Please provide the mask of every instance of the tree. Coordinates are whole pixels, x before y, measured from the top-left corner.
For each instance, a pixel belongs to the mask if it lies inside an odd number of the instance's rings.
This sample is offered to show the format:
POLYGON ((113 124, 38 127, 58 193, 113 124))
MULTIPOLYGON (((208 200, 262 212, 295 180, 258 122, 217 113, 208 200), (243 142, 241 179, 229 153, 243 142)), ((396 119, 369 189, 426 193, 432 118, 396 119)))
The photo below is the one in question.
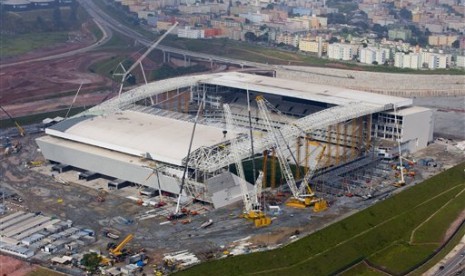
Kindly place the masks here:
POLYGON ((388 30, 386 26, 382 26, 379 24, 374 24, 372 28, 373 32, 377 32, 376 33, 381 35, 388 32, 388 30))
POLYGON ((257 36, 252 32, 247 32, 247 34, 246 32, 244 36, 246 40, 246 41, 250 41, 254 42, 257 41, 257 36))
POLYGON ((62 29, 64 27, 63 24, 61 13, 61 11, 59 7, 57 6, 53 11, 53 23, 54 27, 58 29, 62 29))
POLYGON ((460 41, 459 40, 455 40, 452 44, 452 47, 458 49, 460 48, 460 41))
POLYGON ((405 8, 402 8, 399 12, 399 16, 404 19, 407 20, 411 20, 412 18, 412 12, 404 7, 405 8))
POLYGON ((340 40, 336 37, 331 37, 328 42, 331 44, 336 43, 340 40))
POLYGON ((36 19, 36 26, 39 30, 40 31, 47 31, 47 27, 42 17, 41 16, 37 16, 36 19))
POLYGON ((76 23, 78 19, 77 16, 78 3, 77 1, 73 1, 70 8, 69 20, 71 24, 72 24, 76 23))
POLYGON ((85 266, 88 271, 94 272, 98 267, 101 261, 101 256, 94 252, 91 253, 85 254, 81 260, 81 265, 85 266))

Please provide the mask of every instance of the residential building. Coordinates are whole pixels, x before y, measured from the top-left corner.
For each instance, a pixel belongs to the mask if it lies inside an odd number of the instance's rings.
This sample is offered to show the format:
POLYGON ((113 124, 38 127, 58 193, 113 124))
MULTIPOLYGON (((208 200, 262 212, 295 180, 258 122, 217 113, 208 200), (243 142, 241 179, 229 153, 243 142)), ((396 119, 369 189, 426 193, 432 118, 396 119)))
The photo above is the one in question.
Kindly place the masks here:
POLYGON ((456 59, 456 67, 463 68, 465 68, 465 56, 457 56, 456 59))
POLYGON ((372 64, 376 62, 378 64, 383 64, 386 62, 387 58, 386 59, 386 54, 389 53, 389 49, 378 48, 372 47, 368 47, 366 48, 362 48, 360 49, 359 58, 361 63, 370 64, 372 64))
POLYGON ((428 37, 428 44, 432 46, 452 46, 452 43, 458 39, 458 36, 456 35, 432 35, 428 37))
POLYGON ((412 31, 408 29, 392 29, 388 31, 388 36, 390 40, 400 39, 405 41, 410 39, 412 36, 412 31))
POLYGON ((397 52, 394 57, 394 66, 400 68, 420 69, 422 66, 422 60, 421 55, 417 53, 413 53, 407 54, 403 52, 397 52))
POLYGON ((282 44, 290 45, 294 47, 299 47, 300 35, 292 34, 293 33, 283 32, 285 33, 280 33, 276 35, 276 39, 275 40, 277 44, 284 43, 282 44))
POLYGON ((319 55, 317 56, 322 56, 323 53, 327 53, 328 49, 328 43, 325 41, 323 41, 323 37, 318 36, 314 38, 301 38, 298 45, 299 46, 299 50, 305 52, 316 53, 319 55))
POLYGON ((204 30, 200 29, 196 29, 189 26, 185 26, 184 28, 179 28, 178 31, 178 37, 183 38, 196 39, 205 38, 205 35, 204 30))
POLYGON ((328 58, 332 59, 345 60, 352 60, 355 52, 353 45, 347 44, 333 43, 335 44, 329 44, 328 47, 328 58))

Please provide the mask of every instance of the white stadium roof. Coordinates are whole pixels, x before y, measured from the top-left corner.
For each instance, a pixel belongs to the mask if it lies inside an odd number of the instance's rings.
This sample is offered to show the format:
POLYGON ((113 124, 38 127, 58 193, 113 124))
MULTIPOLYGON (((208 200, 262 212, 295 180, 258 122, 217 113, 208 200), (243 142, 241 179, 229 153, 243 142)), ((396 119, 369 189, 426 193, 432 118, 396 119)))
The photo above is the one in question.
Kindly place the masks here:
POLYGON ((252 90, 263 93, 315 101, 339 105, 347 105, 351 103, 358 102, 379 105, 394 104, 398 107, 406 106, 413 104, 411 99, 372 93, 344 88, 296 81, 235 72, 223 73, 211 75, 215 77, 200 81, 202 83, 252 90))
POLYGON ((157 81, 143 85, 122 94, 120 98, 116 97, 106 101, 99 105, 92 108, 77 116, 84 114, 102 114, 115 112, 132 104, 137 101, 142 99, 178 89, 197 85, 202 83, 256 91, 261 93, 292 97, 309 100, 323 102, 338 105, 346 105, 356 103, 368 104, 382 106, 391 104, 400 107, 412 105, 412 99, 385 95, 344 88, 332 86, 261 76, 235 72, 224 72, 226 73, 206 74, 179 77, 157 81))
MULTIPOLYGON (((373 113, 389 110, 394 106, 403 107, 413 104, 411 99, 384 95, 336 87, 234 72, 195 75, 162 80, 137 87, 103 103, 75 116, 46 129, 46 133, 52 136, 57 137, 134 156, 147 157, 154 160, 175 165, 182 165, 187 155, 193 123, 136 111, 123 110, 130 107, 137 101, 169 91, 204 84, 222 86, 253 91, 261 93, 296 98, 332 104, 338 106, 302 118, 297 121, 301 124, 299 130, 288 125, 289 139, 301 133, 302 129, 307 131, 373 113)), ((224 142, 223 128, 198 124, 192 147, 193 153, 202 148, 211 148, 224 142)), ((205 156, 213 160, 206 163, 205 168, 220 168, 232 162, 227 150, 223 150, 215 153, 209 153, 205 156)), ((241 157, 250 156, 250 143, 244 143, 241 148, 241 157)), ((265 148, 271 144, 265 137, 261 144, 257 141, 257 148, 265 148)), ((232 135, 228 132, 226 139, 230 139, 232 135)))
MULTIPOLYGON (((46 129, 46 133, 53 136, 71 140, 128 154, 143 157, 149 156, 152 159, 171 164, 182 165, 182 160, 187 154, 193 126, 193 123, 134 111, 127 110, 120 112, 103 116, 89 117, 83 120, 78 120, 67 126, 63 127, 63 125, 46 129)), ((203 146, 212 146, 220 143, 224 140, 223 129, 217 127, 198 124, 196 130, 193 141, 192 150, 198 149, 203 146)), ((227 132, 227 138, 231 138, 231 133, 227 132)))

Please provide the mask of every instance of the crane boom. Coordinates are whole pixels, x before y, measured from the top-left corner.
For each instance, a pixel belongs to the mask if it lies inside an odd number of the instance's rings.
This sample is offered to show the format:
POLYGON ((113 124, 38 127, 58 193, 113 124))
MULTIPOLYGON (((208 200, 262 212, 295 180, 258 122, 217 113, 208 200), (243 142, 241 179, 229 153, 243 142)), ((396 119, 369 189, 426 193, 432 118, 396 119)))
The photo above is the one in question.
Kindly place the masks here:
POLYGON ((280 166, 289 187, 292 193, 293 197, 289 199, 286 205, 291 207, 300 208, 305 208, 312 205, 314 206, 313 211, 319 212, 327 209, 327 202, 323 199, 316 198, 310 188, 309 190, 309 194, 305 193, 305 187, 309 187, 307 182, 302 183, 301 189, 298 189, 289 164, 283 153, 282 144, 287 145, 290 152, 290 149, 286 142, 284 137, 280 131, 272 126, 265 100, 264 100, 263 96, 258 96, 256 100, 261 114, 268 132, 271 134, 280 166))
POLYGON ((323 156, 324 156, 324 152, 326 148, 326 145, 322 146, 318 143, 321 147, 321 151, 320 152, 316 158, 316 163, 314 167, 308 170, 304 177, 303 177, 301 185, 299 188, 300 193, 303 194, 305 193, 305 188, 307 188, 308 194, 308 196, 314 196, 314 194, 309 184, 309 182, 313 176, 320 167, 320 162, 323 156))
MULTIPOLYGON (((124 83, 125 82, 127 77, 130 73, 133 70, 139 65, 143 66, 142 65, 142 60, 146 58, 149 53, 158 46, 158 44, 180 23, 176 22, 165 32, 165 33, 144 52, 130 68, 126 71, 124 71, 121 81, 119 92, 119 98, 121 95, 124 83)), ((141 68, 142 72, 145 74, 143 71, 143 68, 141 68)))
POLYGON ((281 145, 286 141, 281 141, 279 137, 283 137, 276 134, 278 130, 272 127, 271 121, 265 101, 262 96, 257 96, 256 100, 263 120, 264 120, 267 131, 272 134, 272 137, 274 141, 274 145, 276 149, 276 155, 278 159, 280 166, 283 171, 285 178, 290 189, 292 193, 295 198, 299 198, 299 192, 289 164, 286 159, 282 150, 281 145))
MULTIPOLYGON (((237 141, 236 137, 231 140, 231 151, 234 157, 237 173, 240 179, 240 184, 241 192, 246 212, 252 211, 252 203, 245 179, 245 176, 243 168, 242 161, 236 150, 237 141)), ((232 115, 231 110, 228 104, 224 104, 223 106, 226 124, 226 130, 232 131, 234 127, 232 119, 232 115)))
POLYGON ((0 107, 0 108, 9 118, 15 125, 19 132, 20 136, 25 136, 25 131, 13 117, 1 106, 0 107))
POLYGON ((134 236, 131 234, 130 234, 125 237, 125 238, 116 248, 112 249, 110 249, 110 253, 114 255, 114 256, 118 256, 122 255, 122 251, 121 251, 127 243, 128 243, 132 240, 134 236))
MULTIPOLYGON (((261 193, 263 176, 263 172, 260 171, 255 184, 254 190, 251 194, 248 189, 242 164, 242 160, 236 149, 237 143, 237 139, 233 138, 231 141, 231 152, 233 155, 239 177, 241 192, 244 204, 245 213, 244 216, 245 218, 253 221, 256 227, 260 227, 267 226, 271 223, 271 219, 262 212, 260 208, 261 207, 259 202, 258 197, 261 193)), ((224 104, 223 106, 226 124, 226 129, 230 131, 234 129, 234 127, 231 110, 228 104, 224 104)))

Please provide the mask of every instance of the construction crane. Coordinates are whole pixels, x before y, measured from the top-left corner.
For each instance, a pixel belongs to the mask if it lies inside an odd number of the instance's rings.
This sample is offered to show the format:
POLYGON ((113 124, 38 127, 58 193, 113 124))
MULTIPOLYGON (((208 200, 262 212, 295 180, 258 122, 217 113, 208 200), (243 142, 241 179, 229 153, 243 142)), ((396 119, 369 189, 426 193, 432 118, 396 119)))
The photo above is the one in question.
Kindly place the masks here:
POLYGON ((299 208, 306 207, 312 205, 314 206, 313 209, 316 212, 320 212, 326 210, 328 207, 327 201, 322 198, 318 198, 310 187, 309 182, 321 166, 321 161, 324 155, 326 149, 326 145, 323 145, 315 141, 310 141, 309 143, 321 148, 321 149, 315 160, 315 164, 314 167, 309 169, 303 178, 301 184, 299 188, 299 194, 304 195, 308 195, 304 201, 299 200, 295 200, 292 197, 287 203, 288 206, 291 206, 291 204, 298 205, 294 207, 299 208), (306 206, 302 206, 303 203, 306 206))
POLYGON ((282 172, 290 189, 293 196, 286 204, 291 207, 302 208, 308 207, 313 204, 312 200, 315 194, 307 194, 306 191, 301 192, 298 188, 289 164, 285 156, 281 145, 287 144, 284 140, 283 135, 278 135, 280 131, 272 126, 271 121, 267 107, 263 96, 257 96, 256 100, 262 117, 267 130, 271 135, 273 139, 276 153, 282 172))
POLYGON ((142 60, 146 58, 148 54, 155 49, 158 45, 170 32, 174 30, 179 23, 175 22, 165 33, 144 52, 131 67, 127 70, 125 70, 123 66, 123 72, 119 91, 118 93, 120 98, 121 95, 124 83, 127 79, 133 69, 134 70, 138 65, 142 68, 141 69, 144 79, 146 85, 147 83, 147 79, 145 75, 144 69, 142 64, 142 60))
POLYGON ((115 257, 119 257, 123 254, 122 249, 123 251, 124 246, 132 240, 134 236, 131 234, 130 234, 126 236, 125 239, 114 248, 112 248, 109 250, 111 255, 115 257))
POLYGON ((16 120, 1 106, 0 107, 0 108, 9 118, 14 124, 18 130, 20 135, 20 136, 24 137, 26 133, 25 132, 24 128, 22 128, 16 120))
POLYGON ((399 162, 400 168, 400 173, 401 179, 393 184, 394 186, 399 188, 406 185, 405 181, 404 174, 403 170, 404 170, 403 164, 403 160, 401 152, 400 133, 398 122, 397 109, 395 105, 394 106, 394 118, 397 134, 396 140, 398 145, 399 162))
MULTIPOLYGON (((252 194, 248 190, 246 182, 243 168, 242 161, 236 149, 237 143, 237 139, 233 138, 231 141, 231 153, 233 154, 236 166, 237 173, 239 177, 240 187, 244 205, 244 218, 248 219, 253 221, 256 227, 261 227, 266 226, 271 224, 271 219, 264 214, 261 210, 261 207, 258 198, 261 193, 262 187, 263 177, 263 173, 261 170, 255 184, 254 191, 252 194)), ((226 124, 226 129, 230 131, 234 130, 234 126, 232 117, 232 113, 228 104, 223 105, 226 124)))

